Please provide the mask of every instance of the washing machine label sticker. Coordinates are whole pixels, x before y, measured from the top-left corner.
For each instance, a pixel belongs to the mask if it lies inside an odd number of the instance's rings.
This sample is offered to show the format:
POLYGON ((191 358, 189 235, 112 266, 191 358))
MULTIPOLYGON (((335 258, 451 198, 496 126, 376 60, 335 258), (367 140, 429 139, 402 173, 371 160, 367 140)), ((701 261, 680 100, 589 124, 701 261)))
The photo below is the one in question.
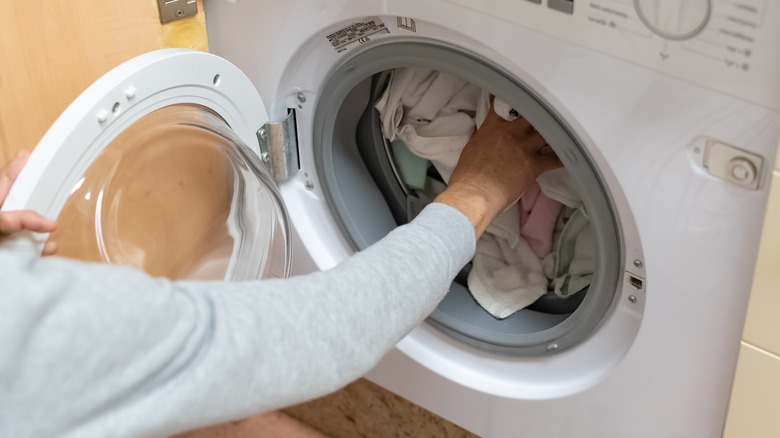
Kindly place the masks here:
POLYGON ((355 23, 330 34, 326 36, 330 44, 337 53, 341 53, 346 51, 351 47, 364 44, 370 41, 372 37, 389 34, 390 32, 381 19, 377 17, 369 17, 355 23))

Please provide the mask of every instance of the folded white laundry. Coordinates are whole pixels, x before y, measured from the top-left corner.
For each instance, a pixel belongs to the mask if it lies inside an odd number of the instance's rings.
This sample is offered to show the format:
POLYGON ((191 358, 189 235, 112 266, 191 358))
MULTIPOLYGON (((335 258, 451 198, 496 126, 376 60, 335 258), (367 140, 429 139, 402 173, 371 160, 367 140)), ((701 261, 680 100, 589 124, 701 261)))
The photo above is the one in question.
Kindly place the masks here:
POLYGON ((473 265, 467 281, 471 294, 483 308, 497 318, 502 319, 531 304, 547 292, 548 279, 544 275, 542 263, 527 243, 519 236, 519 213, 516 207, 503 212, 488 226, 487 230, 477 243, 475 255, 472 261, 473 265))

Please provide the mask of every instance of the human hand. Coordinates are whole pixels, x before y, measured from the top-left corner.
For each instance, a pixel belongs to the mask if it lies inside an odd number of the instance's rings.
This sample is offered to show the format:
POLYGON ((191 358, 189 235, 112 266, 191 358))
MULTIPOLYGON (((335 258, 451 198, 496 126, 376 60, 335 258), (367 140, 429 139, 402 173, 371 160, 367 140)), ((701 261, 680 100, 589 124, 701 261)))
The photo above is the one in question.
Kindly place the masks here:
POLYGON ((450 205, 463 213, 472 223, 478 239, 496 216, 508 206, 516 202, 524 192, 542 172, 560 167, 562 163, 539 133, 522 117, 510 122, 503 119, 492 108, 481 127, 476 131, 462 151, 457 165, 449 181, 448 188, 433 201, 450 205))
MULTIPOLYGON (((43 218, 40 214, 30 210, 23 210, 21 211, 0 211, 0 240, 8 237, 14 234, 25 230, 44 233, 53 231, 56 227, 55 221, 43 218)), ((29 152, 25 151, 20 151, 14 159, 5 166, 0 169, 0 207, 2 206, 14 182, 29 158, 29 152)), ((47 242, 44 247, 42 255, 53 255, 56 251, 56 244, 53 242, 47 242)))

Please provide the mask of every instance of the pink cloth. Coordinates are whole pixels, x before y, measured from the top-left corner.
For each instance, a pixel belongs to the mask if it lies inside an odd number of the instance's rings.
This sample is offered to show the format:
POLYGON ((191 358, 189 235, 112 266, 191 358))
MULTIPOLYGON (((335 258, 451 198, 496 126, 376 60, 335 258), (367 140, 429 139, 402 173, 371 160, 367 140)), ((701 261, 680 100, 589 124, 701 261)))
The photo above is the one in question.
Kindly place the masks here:
POLYGON ((555 224, 562 208, 562 204, 546 196, 541 190, 540 185, 536 182, 527 189, 518 203, 520 214, 520 234, 527 242, 535 254, 540 258, 543 258, 552 252, 553 234, 555 224))

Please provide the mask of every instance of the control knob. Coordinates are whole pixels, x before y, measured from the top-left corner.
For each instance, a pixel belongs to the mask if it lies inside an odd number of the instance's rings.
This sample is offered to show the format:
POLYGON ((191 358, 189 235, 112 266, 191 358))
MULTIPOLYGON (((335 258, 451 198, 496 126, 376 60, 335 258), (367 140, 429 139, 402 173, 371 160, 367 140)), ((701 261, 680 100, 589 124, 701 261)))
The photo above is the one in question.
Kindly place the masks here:
POLYGON ((711 15, 712 5, 712 0, 634 0, 634 5, 637 13, 642 22, 654 33, 666 39, 679 41, 693 38, 705 28, 711 15))

